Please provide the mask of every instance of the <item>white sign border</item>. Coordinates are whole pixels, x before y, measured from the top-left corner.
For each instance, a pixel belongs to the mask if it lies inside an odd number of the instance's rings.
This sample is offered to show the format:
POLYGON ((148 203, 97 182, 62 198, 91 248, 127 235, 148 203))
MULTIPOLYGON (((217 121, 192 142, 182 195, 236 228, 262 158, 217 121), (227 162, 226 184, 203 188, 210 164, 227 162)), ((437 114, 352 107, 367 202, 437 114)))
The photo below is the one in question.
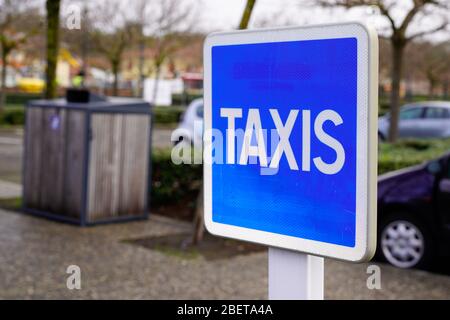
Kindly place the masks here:
POLYGON ((357 167, 356 184, 356 224, 355 247, 350 247, 284 235, 214 222, 212 218, 212 154, 204 151, 204 216, 206 229, 214 235, 237 239, 326 257, 355 262, 369 261, 375 253, 376 245, 377 219, 377 201, 376 197, 377 183, 377 153, 378 77, 378 39, 376 31, 372 28, 360 22, 348 22, 346 23, 315 25, 303 27, 295 27, 237 31, 221 33, 211 33, 204 41, 204 138, 205 151, 212 140, 212 78, 211 50, 213 46, 224 45, 263 43, 355 37, 357 41, 357 151, 356 163, 357 167))

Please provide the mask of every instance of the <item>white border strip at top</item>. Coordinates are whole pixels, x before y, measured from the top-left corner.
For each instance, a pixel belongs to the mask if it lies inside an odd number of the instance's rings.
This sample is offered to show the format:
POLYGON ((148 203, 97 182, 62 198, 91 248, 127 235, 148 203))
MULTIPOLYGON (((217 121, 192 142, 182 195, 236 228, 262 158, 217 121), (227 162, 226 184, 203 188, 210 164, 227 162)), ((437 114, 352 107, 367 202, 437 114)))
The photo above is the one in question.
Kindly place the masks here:
POLYGON ((312 26, 239 31, 224 33, 213 33, 206 38, 204 46, 204 141, 206 146, 212 139, 211 133, 212 123, 212 79, 211 50, 213 46, 308 40, 354 37, 357 39, 357 138, 356 163, 357 167, 356 182, 356 232, 355 247, 349 247, 240 227, 212 222, 212 155, 205 150, 204 157, 204 215, 206 227, 210 233, 220 236, 229 237, 302 252, 356 262, 368 260, 373 256, 376 245, 376 223, 377 153, 378 65, 378 40, 376 32, 371 28, 358 22, 350 23, 318 25, 312 26))

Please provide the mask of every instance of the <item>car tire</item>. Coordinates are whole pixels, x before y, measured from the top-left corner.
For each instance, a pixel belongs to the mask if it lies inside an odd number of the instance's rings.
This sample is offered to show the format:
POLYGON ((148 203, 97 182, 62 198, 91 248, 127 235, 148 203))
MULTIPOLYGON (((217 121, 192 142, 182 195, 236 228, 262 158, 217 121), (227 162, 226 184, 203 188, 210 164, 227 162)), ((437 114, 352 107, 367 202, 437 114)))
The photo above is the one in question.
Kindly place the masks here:
POLYGON ((429 269, 432 264, 434 253, 433 239, 431 233, 425 223, 405 213, 396 213, 390 215, 379 224, 378 235, 377 257, 381 260, 389 263, 394 266, 407 269, 410 268, 429 269))

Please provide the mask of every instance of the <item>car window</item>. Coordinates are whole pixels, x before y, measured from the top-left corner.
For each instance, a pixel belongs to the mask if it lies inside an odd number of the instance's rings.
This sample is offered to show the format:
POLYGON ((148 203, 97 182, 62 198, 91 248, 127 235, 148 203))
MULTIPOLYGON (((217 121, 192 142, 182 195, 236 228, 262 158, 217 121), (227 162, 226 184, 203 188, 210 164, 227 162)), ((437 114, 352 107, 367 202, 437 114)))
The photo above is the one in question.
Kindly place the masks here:
POLYGON ((196 110, 196 114, 198 116, 196 117, 203 118, 203 105, 199 105, 196 110))
POLYGON ((423 108, 422 107, 420 108, 412 108, 404 110, 400 112, 400 119, 403 120, 417 119, 422 117, 423 112, 423 108))
POLYGON ((426 109, 425 118, 432 119, 440 119, 447 118, 448 116, 448 110, 445 108, 431 107, 429 107, 426 109))

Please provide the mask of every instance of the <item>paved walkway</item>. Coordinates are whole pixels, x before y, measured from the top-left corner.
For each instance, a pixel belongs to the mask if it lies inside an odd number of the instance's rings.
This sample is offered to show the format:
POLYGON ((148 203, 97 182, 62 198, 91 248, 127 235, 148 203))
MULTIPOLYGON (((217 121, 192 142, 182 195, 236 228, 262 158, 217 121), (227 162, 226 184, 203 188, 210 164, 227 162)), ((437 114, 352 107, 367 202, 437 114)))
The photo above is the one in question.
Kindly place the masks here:
MULTIPOLYGON (((176 255, 169 255, 130 244, 125 241, 150 236, 184 233, 190 230, 190 224, 154 215, 147 221, 114 224, 83 228, 55 222, 18 213, 0 210, 0 298, 7 299, 29 298, 40 299, 77 299, 81 298, 114 299, 265 299, 267 295, 267 254, 263 252, 216 261, 207 261, 200 257, 186 260, 176 255), (81 268, 82 290, 69 290, 66 286, 66 268, 73 263, 81 268)), ((450 277, 413 270, 401 270, 381 264, 382 276, 382 290, 368 290, 366 286, 367 274, 367 264, 354 265, 335 261, 325 260, 325 295, 327 299, 450 299, 450 277)))
POLYGON ((46 299, 67 298, 137 299, 141 298, 160 299, 185 298, 189 299, 208 298, 262 298, 266 297, 265 286, 265 267, 254 270, 252 266, 260 266, 264 259, 264 255, 253 255, 224 261, 206 262, 202 259, 186 260, 123 242, 127 240, 155 235, 160 235, 187 232, 191 225, 165 218, 154 216, 147 221, 82 228, 16 213, 0 211, 0 287, 0 298, 42 298, 46 299), (74 263, 82 269, 82 290, 68 290, 66 286, 66 267, 74 263))
POLYGON ((20 197, 22 194, 22 186, 19 184, 7 181, 0 180, 0 199, 15 198, 20 197))

